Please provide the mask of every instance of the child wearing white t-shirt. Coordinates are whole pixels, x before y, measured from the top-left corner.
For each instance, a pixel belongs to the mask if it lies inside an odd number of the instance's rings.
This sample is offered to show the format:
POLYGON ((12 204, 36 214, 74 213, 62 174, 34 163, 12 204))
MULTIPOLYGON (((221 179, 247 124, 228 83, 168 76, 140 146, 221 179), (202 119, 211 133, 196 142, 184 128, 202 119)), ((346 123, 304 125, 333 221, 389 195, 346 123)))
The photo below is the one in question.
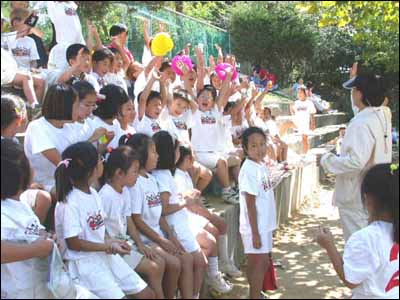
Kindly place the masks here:
MULTIPOLYGON (((92 72, 87 76, 86 80, 92 84, 97 93, 104 87, 110 83, 107 80, 106 75, 110 72, 112 63, 114 56, 110 49, 106 48, 101 49, 97 50, 92 54, 92 72)), ((127 89, 126 92, 127 94, 127 89)))
MULTIPOLYGON (((49 257, 56 246, 54 236, 45 231, 38 218, 27 204, 21 201, 20 197, 31 183, 31 169, 22 147, 10 139, 2 139, 1 144, 1 171, 2 175, 1 194, 1 250, 2 254, 1 263, 1 297, 7 299, 53 299, 54 296, 48 287, 49 257)), ((97 297, 81 287, 75 286, 77 299, 93 299, 97 297)), ((69 293, 70 298, 74 293, 69 293)))
POLYGON ((136 118, 136 113, 135 106, 131 98, 130 100, 129 98, 128 102, 124 103, 121 108, 121 111, 117 118, 121 127, 121 128, 125 134, 129 134, 132 135, 136 133, 136 131, 133 125, 136 118))
POLYGON ((269 255, 272 249, 272 234, 276 227, 276 210, 274 194, 269 172, 265 164, 264 160, 266 153, 266 138, 265 134, 260 128, 254 127, 250 127, 243 133, 242 140, 242 145, 247 158, 242 165, 239 176, 240 202, 240 231, 244 247, 244 251, 247 256, 248 262, 248 270, 247 274, 250 287, 250 298, 255 299, 260 297, 265 273, 268 268, 269 260, 269 255))
POLYGON ((176 162, 179 157, 179 142, 173 139, 171 135, 166 131, 160 131, 153 136, 153 140, 155 144, 158 155, 157 169, 151 173, 157 180, 159 187, 160 196, 162 203, 162 213, 165 217, 168 223, 184 251, 188 253, 192 256, 192 265, 182 265, 182 271, 181 276, 186 280, 182 280, 180 286, 183 299, 191 298, 198 299, 207 263, 202 253, 199 245, 189 226, 189 216, 186 207, 193 205, 195 199, 187 198, 182 200, 182 195, 178 193, 178 189, 175 183, 172 172, 174 171, 176 162))
POLYGON ((106 161, 103 180, 105 183, 99 192, 106 215, 105 220, 106 237, 110 239, 117 238, 130 241, 132 248, 130 255, 123 256, 124 260, 128 263, 131 268, 146 278, 151 288, 155 291, 157 299, 163 299, 164 297, 162 286, 162 281, 165 265, 164 260, 159 256, 149 247, 143 244, 140 238, 139 233, 131 218, 131 201, 129 188, 134 186, 136 182, 139 170, 139 164, 138 157, 130 147, 126 146, 121 146, 111 152, 106 161))
POLYGON ((196 156, 196 160, 206 167, 212 170, 216 170, 217 176, 222 186, 222 196, 223 200, 229 203, 237 203, 237 194, 230 185, 228 161, 225 154, 220 152, 219 145, 221 137, 221 129, 223 118, 222 113, 223 109, 226 105, 228 97, 227 93, 229 88, 229 75, 225 81, 223 90, 217 100, 215 89, 211 86, 206 85, 203 90, 199 92, 197 100, 199 108, 195 113, 193 117, 193 124, 191 132, 192 133, 191 140, 192 146, 196 156))
POLYGON ((100 139, 98 145, 100 152, 103 152, 104 145, 107 145, 113 149, 118 147, 120 138, 124 133, 117 118, 121 113, 121 109, 123 105, 129 102, 128 94, 120 87, 112 84, 110 84, 100 90, 100 97, 97 101, 97 108, 93 112, 94 118, 88 121, 93 133, 98 128, 104 128, 107 130, 107 134, 100 139))
POLYGON ((361 190, 364 207, 368 210, 369 218, 369 225, 353 234, 346 243, 343 258, 336 248, 332 234, 327 228, 320 229, 316 236, 316 241, 325 249, 339 277, 347 287, 352 289, 352 299, 399 299, 399 192, 399 164, 380 164, 372 167, 366 174, 361 185, 361 190))
POLYGON ((105 81, 109 84, 113 84, 119 86, 124 89, 127 94, 128 94, 128 89, 127 84, 125 78, 125 73, 128 66, 124 61, 122 57, 124 55, 126 55, 123 50, 119 50, 115 48, 109 48, 109 49, 113 54, 113 56, 109 72, 105 75, 105 81))
POLYGON ((165 270, 163 282, 164 292, 166 299, 172 299, 175 295, 180 277, 181 269, 181 265, 180 258, 184 258, 184 263, 193 264, 189 254, 184 254, 182 249, 179 248, 179 243, 176 238, 172 233, 171 229, 162 214, 162 205, 158 185, 156 179, 149 173, 157 167, 158 155, 154 144, 151 138, 143 134, 136 134, 132 136, 124 136, 121 140, 122 144, 130 146, 139 156, 140 169, 136 184, 133 188, 130 188, 131 198, 131 202, 132 218, 140 233, 140 236, 144 244, 148 245, 160 256, 165 260, 165 270))
POLYGON ((55 172, 56 184, 57 202, 55 218, 57 235, 61 242, 63 258, 67 261, 68 269, 72 276, 77 278, 82 285, 99 297, 111 299, 124 297, 125 295, 145 298, 147 297, 154 298, 154 293, 147 285, 130 267, 121 256, 112 254, 129 255, 132 249, 126 242, 116 238, 105 241, 105 221, 106 215, 99 195, 91 186, 103 173, 103 163, 93 145, 87 142, 82 142, 70 146, 63 152, 61 161, 55 172))
POLYGON ((299 132, 302 136, 303 144, 303 149, 305 155, 309 149, 308 136, 311 131, 315 129, 314 120, 314 114, 316 114, 316 110, 313 102, 307 99, 306 88, 304 87, 298 87, 298 99, 300 100, 295 101, 293 105, 291 105, 291 112, 295 117, 294 122, 299 132))
POLYGON ((162 75, 160 76, 153 70, 148 81, 144 90, 138 95, 139 101, 138 118, 139 122, 136 129, 138 133, 142 133, 147 135, 151 137, 156 133, 162 129, 160 122, 160 115, 165 106, 166 106, 167 98, 166 76, 162 75), (156 81, 160 81, 160 87, 161 93, 152 90, 153 85, 156 81))
POLYGON ((78 117, 78 109, 79 103, 77 93, 72 87, 60 84, 50 86, 45 98, 42 109, 42 117, 31 122, 28 126, 24 141, 24 149, 34 171, 34 182, 43 185, 46 191, 51 191, 54 186, 54 172, 61 159, 61 153, 73 142, 64 127, 65 123, 71 123, 77 121, 78 117))

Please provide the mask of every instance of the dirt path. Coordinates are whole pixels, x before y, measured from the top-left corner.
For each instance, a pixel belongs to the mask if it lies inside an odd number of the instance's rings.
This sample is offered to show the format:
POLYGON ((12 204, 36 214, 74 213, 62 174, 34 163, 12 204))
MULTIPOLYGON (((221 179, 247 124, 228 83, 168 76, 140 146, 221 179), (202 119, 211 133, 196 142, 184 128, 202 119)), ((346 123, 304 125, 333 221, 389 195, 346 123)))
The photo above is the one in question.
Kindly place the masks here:
MULTIPOLYGON (((275 261, 282 261, 283 268, 277 268, 278 276, 278 290, 273 292, 268 293, 268 298, 275 299, 322 299, 331 298, 340 299, 351 297, 350 291, 341 284, 326 254, 316 243, 312 242, 312 229, 317 228, 319 225, 329 227, 334 235, 340 252, 342 252, 344 244, 342 237, 342 231, 339 225, 339 219, 337 211, 331 205, 332 191, 332 184, 325 186, 321 186, 319 191, 314 194, 313 198, 307 201, 299 212, 285 225, 280 228, 275 237, 274 242, 273 257, 275 261)), ((235 287, 230 295, 222 298, 228 299, 233 298, 248 298, 248 287, 246 278, 241 278, 234 281, 235 287)), ((245 271, 246 267, 245 265, 241 268, 245 271)))

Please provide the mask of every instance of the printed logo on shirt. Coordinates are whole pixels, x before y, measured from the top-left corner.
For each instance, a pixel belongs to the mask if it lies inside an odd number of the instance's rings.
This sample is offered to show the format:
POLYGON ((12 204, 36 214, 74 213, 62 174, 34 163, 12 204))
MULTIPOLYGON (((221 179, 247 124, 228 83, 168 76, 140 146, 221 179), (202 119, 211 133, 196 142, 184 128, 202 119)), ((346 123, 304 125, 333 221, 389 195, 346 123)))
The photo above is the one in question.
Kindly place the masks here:
POLYGON ((31 53, 31 49, 23 47, 17 47, 13 49, 12 50, 12 54, 17 57, 21 57, 26 56, 30 57, 31 53))
POLYGON ((153 133, 155 133, 161 130, 161 129, 160 125, 156 122, 153 122, 151 125, 151 126, 153 133))
POLYGON ((66 7, 65 10, 65 14, 68 16, 73 16, 77 15, 77 13, 75 9, 68 7, 66 7))
POLYGON ((183 121, 178 119, 174 119, 173 121, 177 129, 182 130, 186 130, 188 129, 187 124, 183 121))
POLYGON ((39 230, 40 232, 39 225, 37 222, 35 222, 26 227, 25 232, 23 232, 27 235, 39 235, 39 230))
POLYGON ((265 192, 266 192, 271 189, 272 189, 273 185, 270 177, 264 177, 262 181, 262 186, 265 192))
POLYGON ((202 115, 201 118, 201 124, 204 124, 211 125, 216 123, 216 119, 215 116, 211 115, 211 116, 206 115, 202 115))
POLYGON ((145 199, 147 203, 149 208, 151 208, 159 206, 162 204, 161 200, 160 195, 158 192, 157 194, 151 193, 146 193, 145 198, 145 199))
POLYGON ((89 215, 87 219, 87 223, 89 226, 93 231, 98 229, 102 226, 104 225, 104 220, 100 210, 95 214, 93 215, 89 215))
MULTIPOLYGON (((392 276, 386 286, 385 291, 387 293, 394 288, 399 286, 399 270, 397 270, 392 276)), ((390 254, 389 261, 391 262, 396 261, 396 264, 398 268, 399 245, 398 243, 395 243, 391 249, 390 254)))
POLYGON ((308 106, 300 106, 296 107, 297 111, 307 111, 308 110, 308 106))

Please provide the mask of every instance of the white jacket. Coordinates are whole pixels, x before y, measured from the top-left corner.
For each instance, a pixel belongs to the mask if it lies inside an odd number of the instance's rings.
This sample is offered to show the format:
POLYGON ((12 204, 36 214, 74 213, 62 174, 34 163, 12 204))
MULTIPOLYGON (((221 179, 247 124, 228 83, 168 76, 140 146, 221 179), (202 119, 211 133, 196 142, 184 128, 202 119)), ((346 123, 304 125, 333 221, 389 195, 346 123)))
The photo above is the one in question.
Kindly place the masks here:
POLYGON ((391 119, 390 109, 386 107, 367 107, 357 114, 350 122, 346 130, 341 149, 340 156, 329 153, 323 156, 321 160, 321 164, 325 171, 337 175, 333 200, 334 204, 340 208, 347 208, 362 209, 361 194, 360 189, 363 176, 365 172, 373 165, 384 163, 391 163, 392 158, 391 119))

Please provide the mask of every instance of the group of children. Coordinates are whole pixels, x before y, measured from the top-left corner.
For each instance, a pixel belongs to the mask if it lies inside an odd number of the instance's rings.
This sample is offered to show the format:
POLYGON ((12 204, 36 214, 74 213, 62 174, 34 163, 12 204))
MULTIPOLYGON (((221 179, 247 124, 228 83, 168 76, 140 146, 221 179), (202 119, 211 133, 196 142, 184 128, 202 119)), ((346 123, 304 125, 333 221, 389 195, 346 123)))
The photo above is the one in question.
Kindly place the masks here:
MULTIPOLYGON (((221 198, 226 202, 240 205, 240 232, 248 262, 247 274, 251 298, 259 298, 272 247, 272 233, 276 228, 276 212, 271 173, 268 167, 271 160, 286 161, 287 146, 281 139, 270 109, 261 103, 269 89, 259 92, 245 79, 232 80, 233 72, 228 72, 224 81, 214 72, 215 62, 207 69, 201 47, 195 47, 196 65, 192 70, 184 64, 178 66, 183 76, 176 75, 168 59, 153 55, 150 46, 152 39, 146 31, 143 64, 137 62, 125 46, 128 30, 123 24, 113 25, 110 30, 112 41, 108 47, 103 46, 93 25, 88 23, 91 38, 96 40, 95 45, 83 44, 79 33, 67 33, 71 40, 58 42, 57 52, 64 49, 64 61, 55 63, 56 68, 46 73, 45 80, 47 87, 41 102, 41 116, 27 124, 26 104, 14 95, 1 95, 1 140, 2 284, 2 298, 48 298, 53 296, 47 287, 45 272, 49 267, 46 259, 56 244, 75 283, 88 292, 80 297, 119 298, 127 296, 143 299, 176 298, 178 290, 182 299, 198 298, 205 277, 210 288, 222 294, 231 292, 233 286, 222 274, 235 278, 242 275, 228 254, 227 225, 221 217, 206 208, 203 193, 215 174, 222 189, 221 198), (20 146, 15 135, 25 131, 24 146, 20 146)), ((75 4, 67 1, 53 3, 55 12, 61 7, 66 15, 59 18, 73 18, 73 28, 78 28, 75 4)), ((299 88, 299 102, 293 107, 304 122, 303 131, 310 119, 301 115, 313 113, 299 88)), ((218 63, 225 62, 235 67, 234 56, 225 56, 219 51, 218 63)), ((186 47, 181 54, 190 55, 186 47)), ((27 75, 31 83, 36 81, 27 75)))

